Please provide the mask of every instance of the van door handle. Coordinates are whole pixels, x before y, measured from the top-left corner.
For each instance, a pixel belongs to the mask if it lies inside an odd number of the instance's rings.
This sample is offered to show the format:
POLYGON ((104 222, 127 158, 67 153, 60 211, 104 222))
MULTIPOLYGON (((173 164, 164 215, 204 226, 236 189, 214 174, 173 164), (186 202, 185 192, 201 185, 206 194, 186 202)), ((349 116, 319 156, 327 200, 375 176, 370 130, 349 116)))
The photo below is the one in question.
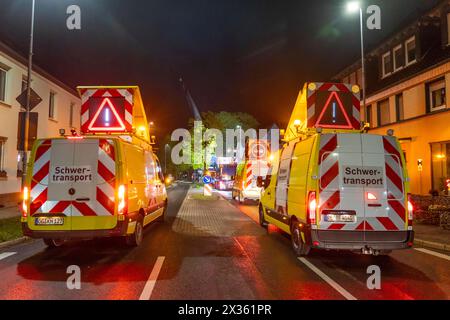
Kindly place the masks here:
POLYGON ((77 202, 81 202, 90 201, 90 198, 77 198, 75 199, 77 202))

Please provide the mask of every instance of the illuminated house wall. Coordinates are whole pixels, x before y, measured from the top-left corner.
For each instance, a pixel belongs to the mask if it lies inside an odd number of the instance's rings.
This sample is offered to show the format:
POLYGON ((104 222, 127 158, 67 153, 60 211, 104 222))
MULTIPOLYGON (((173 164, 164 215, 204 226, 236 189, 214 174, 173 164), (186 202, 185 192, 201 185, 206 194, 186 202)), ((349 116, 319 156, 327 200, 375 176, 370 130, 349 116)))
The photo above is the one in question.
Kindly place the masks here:
MULTIPOLYGON (((0 74, 1 78, 0 85, 0 171, 0 205, 13 205, 17 198, 17 194, 20 190, 20 179, 17 175, 17 169, 21 166, 18 162, 17 140, 18 132, 18 117, 21 110, 16 98, 26 86, 27 60, 7 46, 0 42, 0 74)), ((38 112, 37 138, 59 136, 59 128, 63 128, 69 133, 71 127, 79 129, 80 117, 80 108, 81 102, 76 91, 68 87, 38 67, 34 67, 32 77, 32 87, 43 100, 32 112, 38 112), (54 96, 53 116, 50 118, 50 98, 51 92, 54 96), (72 127, 70 123, 70 112, 72 108, 72 127)))
MULTIPOLYGON (((411 191, 415 194, 428 194, 432 189, 446 195, 446 179, 450 179, 450 104, 447 97, 450 90, 450 14, 449 0, 439 2, 437 7, 419 17, 379 45, 366 56, 367 66, 367 99, 366 108, 361 111, 362 120, 370 123, 371 127, 370 134, 386 134, 387 129, 394 129, 396 136, 400 139, 406 156, 408 169, 411 180, 411 191), (422 164, 421 171, 418 165, 420 160, 422 164)), ((335 76, 334 80, 360 85, 361 63, 357 62, 335 76)))

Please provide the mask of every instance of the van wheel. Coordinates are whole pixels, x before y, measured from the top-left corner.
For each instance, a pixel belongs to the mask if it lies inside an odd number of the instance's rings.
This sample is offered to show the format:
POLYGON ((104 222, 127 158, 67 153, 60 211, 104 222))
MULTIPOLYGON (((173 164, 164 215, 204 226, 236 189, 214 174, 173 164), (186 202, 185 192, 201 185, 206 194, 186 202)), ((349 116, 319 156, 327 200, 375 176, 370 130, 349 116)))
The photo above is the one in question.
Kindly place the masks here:
POLYGON ((268 223, 264 218, 264 210, 261 204, 259 207, 259 222, 260 226, 261 226, 266 229, 268 228, 268 223))
POLYGON ((50 248, 54 248, 61 247, 63 245, 65 241, 62 239, 45 239, 47 238, 43 239, 43 240, 46 246, 48 246, 50 248))
POLYGON ((136 247, 140 245, 142 241, 143 237, 143 220, 140 216, 136 222, 136 225, 134 233, 126 236, 126 242, 128 246, 136 247))
POLYGON ((311 247, 303 242, 301 235, 301 232, 299 227, 297 221, 292 222, 291 231, 291 241, 294 252, 298 257, 302 256, 306 256, 310 253, 311 247))

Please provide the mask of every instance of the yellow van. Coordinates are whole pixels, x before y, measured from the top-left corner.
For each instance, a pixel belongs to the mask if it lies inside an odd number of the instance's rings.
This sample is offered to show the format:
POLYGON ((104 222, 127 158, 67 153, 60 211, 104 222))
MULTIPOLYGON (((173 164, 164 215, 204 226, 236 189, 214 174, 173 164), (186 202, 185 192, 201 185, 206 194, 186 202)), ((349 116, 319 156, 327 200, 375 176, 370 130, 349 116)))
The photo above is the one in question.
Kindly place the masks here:
POLYGON ((167 204, 167 194, 159 161, 153 153, 150 144, 133 144, 118 136, 85 135, 87 136, 66 136, 57 138, 37 140, 33 147, 29 164, 26 185, 23 190, 22 225, 24 235, 34 238, 42 238, 49 247, 56 247, 71 239, 88 239, 104 237, 124 237, 129 245, 138 246, 142 240, 144 227, 156 219, 163 220, 167 204))
POLYGON ((404 157, 397 139, 390 134, 385 136, 362 133, 322 133, 318 129, 315 133, 295 139, 285 144, 272 166, 265 182, 259 181, 258 185, 265 186, 259 208, 259 223, 265 228, 269 223, 277 226, 291 236, 293 249, 298 256, 307 255, 311 248, 331 250, 349 250, 366 254, 380 255, 387 254, 392 250, 410 248, 413 244, 414 233, 412 229, 413 211, 408 192, 409 184, 404 157))

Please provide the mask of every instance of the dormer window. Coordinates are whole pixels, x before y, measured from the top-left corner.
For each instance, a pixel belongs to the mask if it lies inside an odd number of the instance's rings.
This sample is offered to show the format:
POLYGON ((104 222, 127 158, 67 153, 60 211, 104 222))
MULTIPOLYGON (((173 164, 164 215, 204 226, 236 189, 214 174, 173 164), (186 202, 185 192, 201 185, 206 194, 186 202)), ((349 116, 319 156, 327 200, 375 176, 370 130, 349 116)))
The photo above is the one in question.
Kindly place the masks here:
POLYGON ((392 72, 392 61, 391 54, 390 52, 386 52, 382 57, 382 65, 383 77, 389 76, 392 72))
POLYGON ((404 65, 405 57, 403 49, 403 47, 401 44, 396 47, 395 47, 393 51, 394 55, 394 72, 398 71, 402 69, 404 65))
POLYGON ((406 49, 406 64, 407 66, 412 64, 416 62, 416 39, 414 35, 413 37, 412 37, 406 41, 405 45, 406 49))

